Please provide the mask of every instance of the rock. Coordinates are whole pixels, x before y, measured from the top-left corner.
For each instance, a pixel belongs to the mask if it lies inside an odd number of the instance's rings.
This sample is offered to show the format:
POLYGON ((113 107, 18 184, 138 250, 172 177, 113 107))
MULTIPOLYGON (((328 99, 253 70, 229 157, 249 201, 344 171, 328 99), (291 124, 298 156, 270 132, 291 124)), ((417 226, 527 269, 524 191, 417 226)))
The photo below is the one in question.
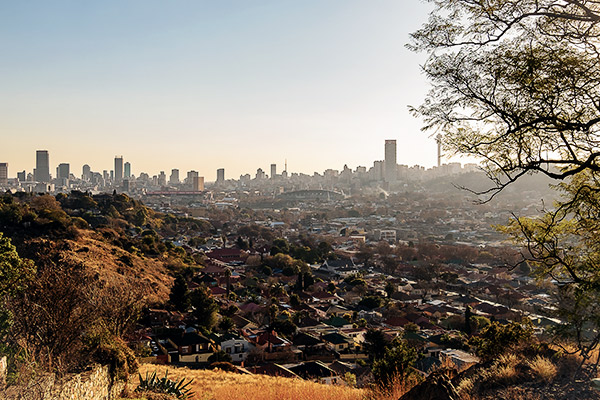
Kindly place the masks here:
POLYGON ((421 383, 402 396, 399 400, 459 400, 459 395, 451 380, 451 376, 455 375, 457 371, 451 370, 439 370, 430 374, 425 381, 421 383))

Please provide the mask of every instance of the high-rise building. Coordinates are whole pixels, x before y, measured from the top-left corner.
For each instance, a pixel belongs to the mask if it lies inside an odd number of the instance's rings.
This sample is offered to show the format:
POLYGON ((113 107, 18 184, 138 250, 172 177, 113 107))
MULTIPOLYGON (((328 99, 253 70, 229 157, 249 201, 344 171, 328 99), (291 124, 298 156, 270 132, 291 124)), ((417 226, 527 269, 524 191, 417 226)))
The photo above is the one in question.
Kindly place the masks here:
POLYGON ((49 158, 49 154, 47 150, 36 150, 36 164, 35 175, 34 179, 38 182, 44 182, 49 183, 51 179, 50 180, 49 158))
POLYGON ((19 182, 25 182, 27 179, 27 175, 25 170, 17 173, 17 178, 19 182))
POLYGON ((270 172, 271 174, 270 178, 274 180, 277 174, 276 169, 276 164, 271 164, 270 167, 270 172))
POLYGON ((442 156, 442 136, 443 135, 439 134, 436 136, 437 150, 437 166, 439 167, 441 166, 442 156))
POLYGON ((119 184, 122 182, 123 178, 123 156, 115 156, 114 163, 114 183, 119 184))
POLYGON ((131 178, 131 165, 129 162, 125 162, 124 165, 124 178, 128 178, 127 179, 131 178))
POLYGON ((187 172, 187 176, 185 180, 185 183, 188 185, 192 186, 194 183, 194 178, 198 177, 198 172, 193 170, 187 172))
POLYGON ((223 168, 219 168, 221 169, 217 169, 217 178, 216 182, 219 183, 221 183, 225 181, 225 169, 223 168))
POLYGON ((0 163, 0 185, 7 185, 8 183, 8 163, 0 163))
POLYGON ((160 171, 158 178, 158 182, 157 182, 159 186, 166 186, 166 175, 164 171, 160 171))
POLYGON ((180 183, 179 172, 179 170, 177 169, 172 169, 171 174, 169 179, 169 183, 173 185, 176 185, 180 183))
POLYGON ((385 140, 385 150, 384 173, 384 180, 387 182, 392 182, 396 181, 397 177, 397 170, 396 147, 396 140, 385 140))
POLYGON ((59 181, 58 185, 67 186, 68 182, 70 174, 70 164, 66 163, 60 163, 57 168, 57 172, 56 176, 59 181))
POLYGON ((68 179, 70 174, 70 164, 66 163, 62 163, 58 165, 57 170, 57 178, 60 179, 65 178, 63 179, 68 179))
POLYGON ((91 181, 92 175, 91 169, 89 165, 85 164, 82 168, 82 180, 87 181, 91 181))
POLYGON ((204 177, 198 177, 198 176, 193 178, 193 182, 192 189, 194 191, 204 191, 204 177))

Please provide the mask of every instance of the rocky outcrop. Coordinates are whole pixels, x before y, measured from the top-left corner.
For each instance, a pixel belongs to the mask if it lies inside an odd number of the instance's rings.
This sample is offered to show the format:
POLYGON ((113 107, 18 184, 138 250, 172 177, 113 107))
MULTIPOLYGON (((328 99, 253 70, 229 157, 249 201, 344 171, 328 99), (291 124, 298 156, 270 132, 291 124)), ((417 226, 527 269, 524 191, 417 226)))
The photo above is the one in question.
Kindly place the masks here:
POLYGON ((451 380, 456 374, 455 370, 446 369, 433 372, 428 376, 426 380, 421 383, 402 396, 399 400, 459 400, 459 395, 451 380))
MULTIPOLYGON (((81 399, 92 400, 113 400, 119 398, 125 386, 125 382, 119 381, 115 382, 112 377, 107 366, 96 366, 89 371, 79 374, 71 374, 61 379, 57 379, 54 374, 47 374, 39 375, 25 386, 18 386, 0 387, 0 398, 8 400, 77 400, 81 399)), ((5 372, 0 379, 5 379, 5 372)), ((4 364, 0 360, 0 367, 4 364)))

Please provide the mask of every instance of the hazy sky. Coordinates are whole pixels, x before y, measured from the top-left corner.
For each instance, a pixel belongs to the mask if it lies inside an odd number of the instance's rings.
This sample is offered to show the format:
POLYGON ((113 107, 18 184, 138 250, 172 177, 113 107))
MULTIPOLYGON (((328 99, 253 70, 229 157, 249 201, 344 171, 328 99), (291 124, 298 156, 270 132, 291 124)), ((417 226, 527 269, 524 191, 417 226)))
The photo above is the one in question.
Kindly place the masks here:
POLYGON ((214 180, 217 168, 226 168, 226 178, 238 178, 241 173, 254 173, 259 166, 269 173, 269 165, 276 162, 280 173, 287 158, 289 171, 310 173, 328 168, 371 166, 374 160, 383 159, 385 138, 398 140, 398 164, 433 166, 437 162, 435 141, 420 131, 421 122, 408 114, 407 105, 419 105, 428 87, 418 65, 425 59, 405 49, 410 33, 426 20, 429 6, 418 0, 238 0, 184 1, 120 0, 84 1, 41 0, 0 2, 0 162, 8 162, 11 178, 20 170, 33 170, 36 149, 48 149, 53 174, 58 163, 69 162, 73 173, 80 176, 82 164, 88 163, 95 172, 113 168, 113 156, 122 154, 136 176, 142 171, 154 174, 174 168, 199 171, 208 181, 214 180))

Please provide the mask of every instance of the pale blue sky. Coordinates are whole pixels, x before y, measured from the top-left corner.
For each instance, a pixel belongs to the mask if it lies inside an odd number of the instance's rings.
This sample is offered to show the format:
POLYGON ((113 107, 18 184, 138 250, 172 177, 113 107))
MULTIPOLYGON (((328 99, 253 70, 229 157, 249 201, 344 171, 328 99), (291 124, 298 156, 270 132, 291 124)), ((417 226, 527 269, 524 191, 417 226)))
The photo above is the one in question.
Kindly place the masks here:
POLYGON ((198 171, 209 181, 215 179, 215 169, 223 167, 229 178, 277 163, 279 172, 287 158, 289 171, 310 173, 328 168, 371 166, 373 161, 383 158, 384 139, 398 139, 398 163, 431 166, 436 162, 435 141, 419 130, 421 123, 408 114, 407 105, 419 105, 427 87, 418 65, 425 59, 404 49, 410 33, 426 20, 429 6, 418 0, 349 0, 129 1, 125 0, 85 1, 0 1, 0 162, 9 162, 9 176, 15 176, 17 171, 33 169, 36 149, 50 150, 51 171, 59 162, 69 162, 73 173, 80 176, 82 164, 87 163, 96 171, 111 169, 113 156, 122 154, 136 176, 141 170, 153 174, 175 168, 198 171))

